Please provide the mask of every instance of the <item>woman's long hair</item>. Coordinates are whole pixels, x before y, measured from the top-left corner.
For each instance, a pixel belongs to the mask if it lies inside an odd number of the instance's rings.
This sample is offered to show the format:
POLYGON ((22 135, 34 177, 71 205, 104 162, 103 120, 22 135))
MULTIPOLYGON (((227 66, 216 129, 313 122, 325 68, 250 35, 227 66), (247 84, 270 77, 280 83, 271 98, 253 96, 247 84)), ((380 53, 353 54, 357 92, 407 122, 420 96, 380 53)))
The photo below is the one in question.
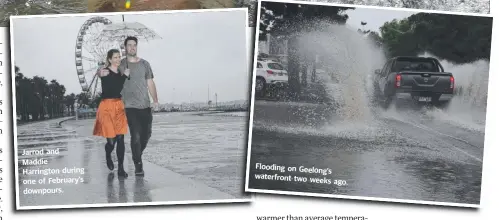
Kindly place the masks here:
POLYGON ((108 67, 112 64, 108 61, 111 59, 112 59, 112 58, 115 53, 119 53, 121 52, 117 49, 111 49, 107 52, 106 63, 106 67, 108 67))

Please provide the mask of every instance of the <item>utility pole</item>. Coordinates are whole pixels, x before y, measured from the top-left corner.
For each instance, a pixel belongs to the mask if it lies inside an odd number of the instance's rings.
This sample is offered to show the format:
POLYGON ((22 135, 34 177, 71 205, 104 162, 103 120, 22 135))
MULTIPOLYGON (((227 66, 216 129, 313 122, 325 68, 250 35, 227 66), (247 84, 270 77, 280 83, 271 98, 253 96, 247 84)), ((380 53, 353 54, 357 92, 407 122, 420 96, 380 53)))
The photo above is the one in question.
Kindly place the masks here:
POLYGON ((175 88, 173 88, 172 99, 172 103, 174 106, 175 102, 175 88))

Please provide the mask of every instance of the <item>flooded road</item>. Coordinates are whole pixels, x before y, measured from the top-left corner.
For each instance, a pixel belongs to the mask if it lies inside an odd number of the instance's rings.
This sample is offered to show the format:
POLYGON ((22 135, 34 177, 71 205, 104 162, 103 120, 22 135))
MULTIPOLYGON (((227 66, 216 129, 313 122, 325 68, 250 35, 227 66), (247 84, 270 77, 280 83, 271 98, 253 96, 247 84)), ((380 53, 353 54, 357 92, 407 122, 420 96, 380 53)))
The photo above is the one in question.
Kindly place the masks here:
POLYGON ((53 14, 80 13, 86 13, 88 6, 86 0, 0 0, 0 27, 7 27, 9 22, 9 16, 20 15, 30 15, 53 14))
POLYGON ((391 110, 374 114, 373 119, 368 121, 343 121, 336 115, 336 109, 330 106, 298 103, 280 103, 257 101, 255 107, 249 188, 328 194, 442 202, 455 203, 478 204, 480 200, 480 194, 484 137, 484 129, 477 129, 480 125, 470 126, 463 126, 457 123, 450 123, 446 118, 438 117, 438 113, 450 117, 450 113, 435 109, 407 110, 391 110), (312 178, 327 178, 333 180, 344 180, 349 185, 343 186, 325 184, 262 180, 255 179, 255 174, 275 174, 275 172, 255 169, 257 163, 299 167, 331 168, 332 174, 325 176, 316 174, 288 173, 279 175, 294 175, 312 178))
MULTIPOLYGON (((438 108, 409 100, 402 101, 385 109, 380 106, 375 92, 373 78, 375 70, 383 67, 387 59, 383 50, 352 28, 324 23, 321 31, 303 32, 298 39, 297 50, 310 51, 323 58, 318 64, 317 82, 306 85, 304 91, 312 91, 318 87, 320 92, 311 92, 307 95, 320 96, 321 100, 329 100, 323 104, 314 103, 255 101, 254 106, 253 129, 249 181, 249 188, 296 192, 423 201, 468 204, 479 204, 480 199, 489 67, 489 63, 485 60, 459 65, 439 59, 445 70, 454 74, 457 91, 447 108, 438 108), (268 165, 274 164, 291 168, 285 172, 256 168, 257 163, 268 165), (299 177, 288 182, 278 176, 299 177), (329 174, 318 173, 319 169, 329 169, 329 174), (309 169, 300 171, 300 165, 309 169), (261 174, 274 175, 269 177, 261 174)), ((419 56, 434 57, 425 52, 419 56)), ((308 73, 308 82, 312 82, 308 73)))

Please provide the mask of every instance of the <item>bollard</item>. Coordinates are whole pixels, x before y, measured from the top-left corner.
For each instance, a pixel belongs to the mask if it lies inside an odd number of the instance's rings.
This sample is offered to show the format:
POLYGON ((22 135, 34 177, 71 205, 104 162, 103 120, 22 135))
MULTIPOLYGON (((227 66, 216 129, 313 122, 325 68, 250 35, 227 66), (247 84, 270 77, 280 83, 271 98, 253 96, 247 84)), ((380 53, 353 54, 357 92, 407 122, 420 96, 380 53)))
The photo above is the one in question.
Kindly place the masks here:
POLYGON ((75 100, 74 105, 75 107, 76 105, 75 114, 75 120, 78 120, 78 104, 77 100, 75 100))

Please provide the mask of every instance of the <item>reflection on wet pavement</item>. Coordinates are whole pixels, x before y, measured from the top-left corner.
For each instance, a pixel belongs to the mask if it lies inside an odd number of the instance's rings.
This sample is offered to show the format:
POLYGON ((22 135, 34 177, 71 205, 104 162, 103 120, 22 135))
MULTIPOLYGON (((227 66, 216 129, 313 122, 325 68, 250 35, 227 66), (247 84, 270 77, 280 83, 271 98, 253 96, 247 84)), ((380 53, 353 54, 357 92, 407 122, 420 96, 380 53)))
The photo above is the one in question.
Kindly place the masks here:
MULTIPOLYGON (((144 152, 143 158, 160 166, 171 169, 176 172, 198 181, 202 182, 212 187, 237 197, 241 197, 244 190, 244 183, 246 156, 248 113, 207 114, 203 116, 197 116, 187 113, 175 113, 173 114, 158 114, 154 116, 153 129, 152 138, 144 152)), ((125 142, 128 146, 130 140, 128 135, 125 142)))
MULTIPOLYGON (((241 167, 244 163, 244 146, 239 143, 245 140, 236 140, 241 134, 233 129, 239 127, 244 132, 245 117, 209 116, 183 117, 159 114, 154 117, 153 136, 144 156, 145 177, 134 177, 134 167, 129 150, 129 135, 127 135, 126 145, 125 170, 130 174, 127 179, 118 178, 116 171, 110 173, 105 164, 104 139, 91 136, 94 120, 68 120, 59 125, 60 119, 44 121, 18 127, 19 185, 20 206, 64 205, 85 204, 169 202, 187 200, 200 200, 249 198, 242 194, 243 175, 234 176, 242 171, 241 167), (58 155, 21 155, 29 150, 42 150, 60 150, 58 155), (47 165, 37 165, 29 166, 23 165, 23 159, 47 159, 47 165), (28 184, 30 180, 41 181, 54 181, 55 178, 61 178, 72 183, 28 184), (191 136, 191 140, 180 138, 185 132, 191 136), (45 195, 36 192, 45 189, 45 195), (169 159, 174 156, 180 159, 169 159), (71 169, 74 172, 63 172, 71 169)), ((116 167, 116 157, 113 151, 113 157, 116 167)))
POLYGON ((116 173, 109 173, 108 176, 107 194, 108 198, 108 203, 122 203, 133 202, 137 203, 148 202, 153 202, 147 186, 146 187, 144 178, 140 177, 135 178, 133 189, 133 201, 129 201, 128 196, 127 187, 126 189, 125 184, 130 184, 130 182, 118 177, 116 173), (117 184, 115 179, 118 179, 117 184))

